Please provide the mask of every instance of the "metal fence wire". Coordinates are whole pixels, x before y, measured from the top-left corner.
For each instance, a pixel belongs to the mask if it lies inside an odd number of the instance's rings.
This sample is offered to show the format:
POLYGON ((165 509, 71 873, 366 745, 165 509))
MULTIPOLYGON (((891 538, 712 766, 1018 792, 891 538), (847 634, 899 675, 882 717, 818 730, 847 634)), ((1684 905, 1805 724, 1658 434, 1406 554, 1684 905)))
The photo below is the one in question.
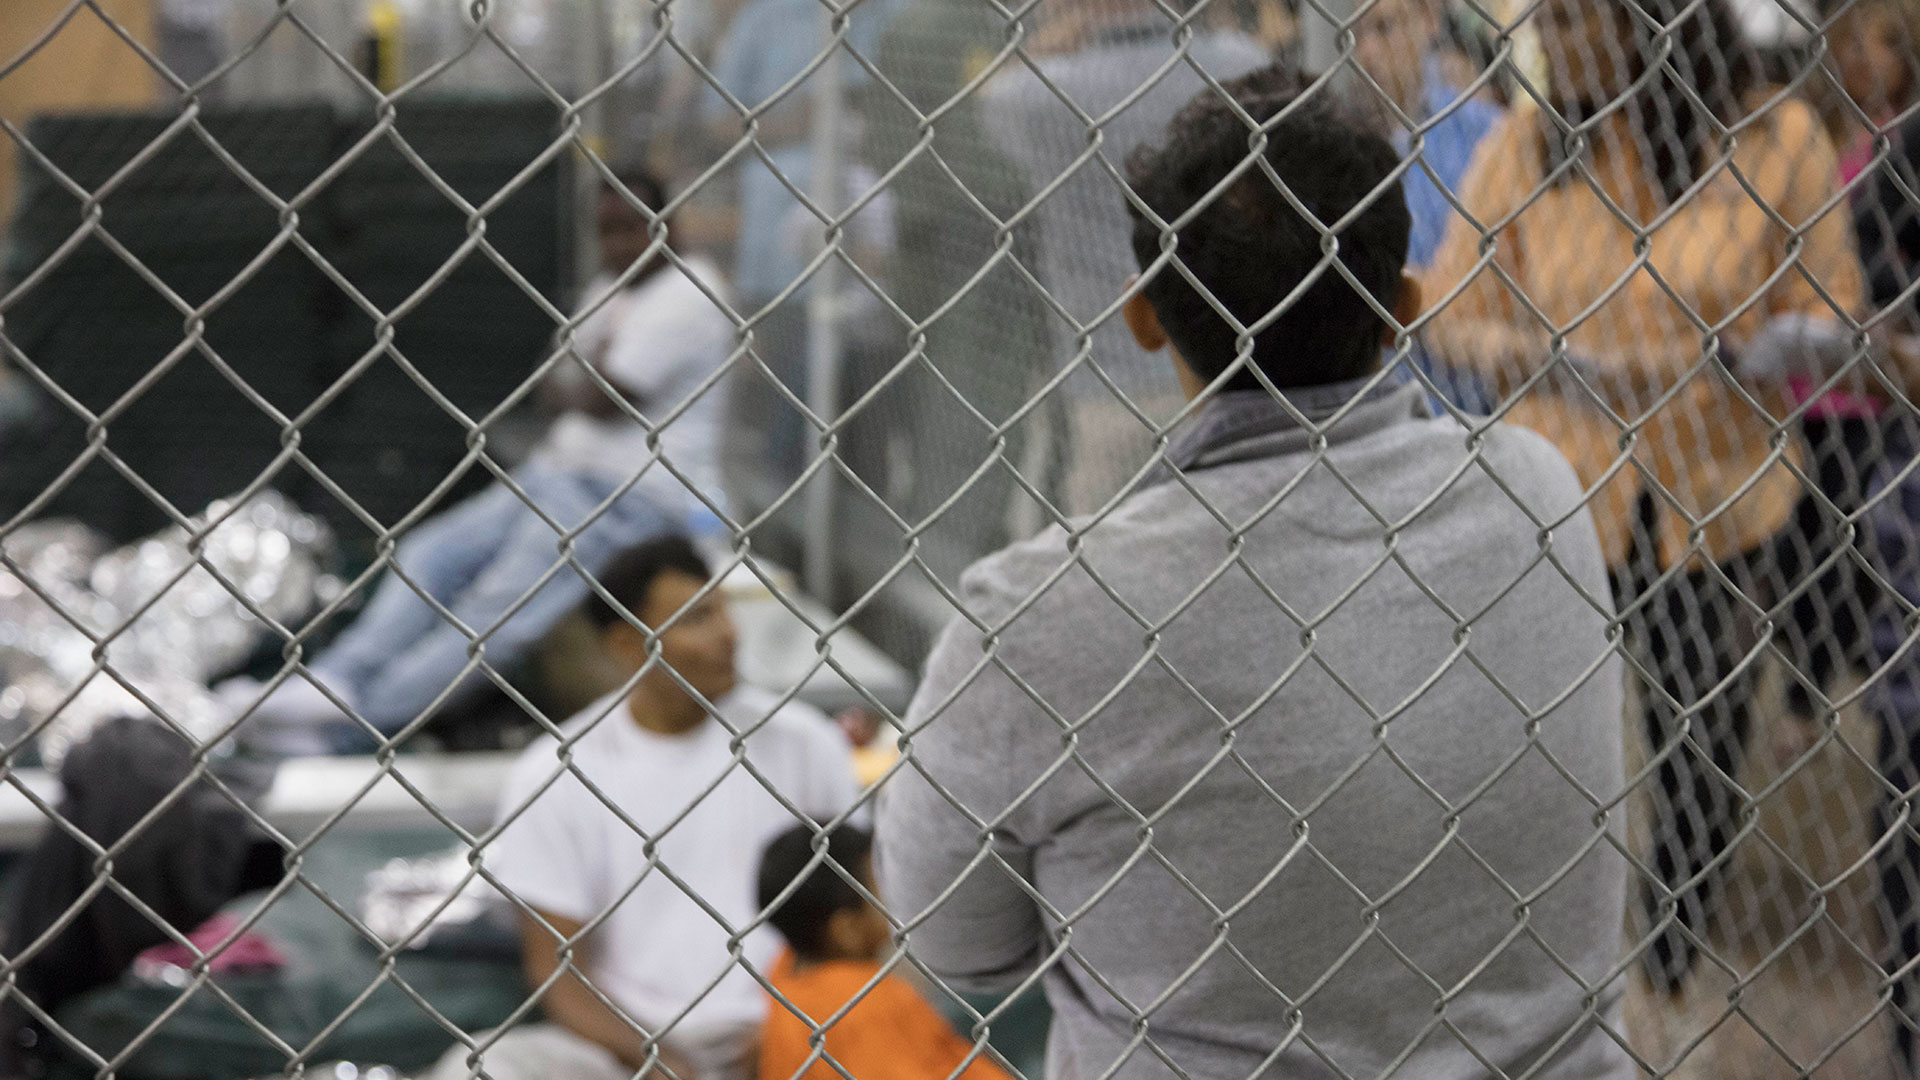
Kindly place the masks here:
POLYGON ((1920 9, 1909 0, 609 0, 16 2, 0 21, 0 119, 11 156, 0 307, 0 839, 10 900, 1 947, 0 1075, 95 1077, 1219 1077, 1908 1077, 1920 1024, 1920 764, 1919 324, 1920 9), (1325 326, 1356 310, 1382 361, 1328 387, 1287 384, 1280 355, 1327 369, 1325 326), (1148 349, 1178 293, 1231 345, 1220 372, 1148 349), (1209 263, 1217 215, 1296 239, 1302 265, 1209 263), (1404 201, 1410 287, 1380 285, 1375 224, 1404 201), (1231 137, 1218 173, 1170 165, 1208 123, 1231 137), (134 71, 132 105, 87 96, 134 71))

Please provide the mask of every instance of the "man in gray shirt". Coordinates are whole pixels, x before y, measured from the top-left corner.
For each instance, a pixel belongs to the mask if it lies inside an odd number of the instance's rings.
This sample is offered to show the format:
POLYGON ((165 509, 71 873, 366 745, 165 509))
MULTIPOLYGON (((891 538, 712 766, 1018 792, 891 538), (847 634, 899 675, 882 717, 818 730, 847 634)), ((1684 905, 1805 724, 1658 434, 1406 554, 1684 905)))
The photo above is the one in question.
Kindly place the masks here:
MULTIPOLYGON (((1170 348, 1180 385, 1204 402, 1167 455, 1167 467, 1102 518, 1050 529, 977 564, 961 582, 966 611, 938 640, 908 719, 912 763, 883 789, 878 856, 882 893, 911 953, 957 990, 1007 990, 1037 977, 1054 1009, 1048 1078, 1411 1077, 1456 1080, 1502 1074, 1559 1080, 1624 1080, 1634 1072, 1618 1038, 1620 932, 1627 865, 1621 842, 1621 673, 1610 645, 1607 578, 1576 476, 1544 439, 1498 424, 1469 437, 1379 370, 1383 320, 1346 278, 1330 269, 1306 283, 1322 257, 1322 237, 1247 159, 1249 128, 1210 90, 1174 119, 1164 148, 1135 158, 1130 179, 1161 221, 1175 221, 1233 173, 1236 177, 1177 233, 1181 262, 1243 327, 1260 321, 1305 283, 1299 296, 1246 342, 1184 276, 1160 262, 1161 228, 1137 215, 1132 248, 1147 282, 1124 311, 1144 349, 1170 348)), ((1402 275, 1410 225, 1391 146, 1293 76, 1266 69, 1226 85, 1251 118, 1270 121, 1264 162, 1322 222, 1346 221, 1337 250, 1352 278, 1404 324, 1420 310, 1419 286, 1402 275)))

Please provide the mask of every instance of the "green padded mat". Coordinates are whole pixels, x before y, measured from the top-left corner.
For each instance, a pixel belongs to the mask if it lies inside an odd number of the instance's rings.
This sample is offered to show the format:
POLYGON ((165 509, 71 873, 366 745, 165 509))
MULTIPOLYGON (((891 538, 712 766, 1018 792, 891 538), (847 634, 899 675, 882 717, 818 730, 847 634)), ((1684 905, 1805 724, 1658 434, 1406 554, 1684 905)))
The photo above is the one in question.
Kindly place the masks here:
MULTIPOLYGON (((384 981, 372 946, 307 887, 297 884, 269 907, 258 927, 287 956, 288 965, 276 974, 220 976, 219 986, 281 1040, 302 1051, 331 1026, 331 1033, 303 1059, 308 1064, 340 1059, 412 1070, 430 1063, 455 1041, 395 980, 401 979, 450 1021, 470 1032, 497 1026, 526 995, 517 965, 415 954, 402 957, 384 981), (372 993, 358 1000, 378 980, 372 993)), ((243 1021, 218 994, 204 988, 189 997, 115 1075, 126 1080, 211 1080, 283 1074, 289 1055, 243 1021)), ((390 858, 439 851, 456 842, 453 833, 437 828, 406 832, 329 834, 311 850, 304 868, 317 887, 355 915, 366 874, 390 858)), ((110 1059, 182 996, 180 989, 147 985, 130 978, 78 1000, 57 1017, 71 1033, 110 1059)), ((93 1076, 95 1070, 76 1060, 55 1077, 93 1076)), ((252 911, 263 896, 239 900, 230 910, 252 911)))
MULTIPOLYGON (((301 1059, 307 1065, 342 1059, 365 1065, 386 1064, 406 1072, 436 1060, 455 1040, 395 981, 401 979, 452 1023, 471 1033, 499 1025, 526 995, 517 965, 416 954, 401 957, 391 977, 382 980, 373 947, 305 885, 295 885, 268 909, 258 926, 289 959, 286 968, 274 974, 221 976, 217 985, 294 1051, 313 1050, 301 1059), (366 1000, 357 1000, 375 980, 381 980, 366 1000)), ((290 1056, 245 1022, 216 992, 204 989, 190 996, 116 1073, 119 1080, 224 1080, 285 1074, 290 1056)), ((366 874, 392 858, 441 851, 457 841, 450 831, 437 827, 414 831, 370 833, 345 830, 325 836, 309 853, 303 867, 315 885, 356 917, 366 874)), ((182 990, 143 984, 131 978, 77 1000, 57 1017, 69 1032, 110 1059, 180 998, 182 990)), ((1026 996, 995 1025, 991 1044, 1033 1080, 1040 1078, 1049 1016, 1043 997, 1036 991, 1026 996)), ((55 1080, 94 1076, 94 1069, 75 1059, 53 1073, 55 1080)), ((229 911, 252 912, 263 897, 238 900, 229 911)), ((968 1004, 985 1013, 997 999, 969 995, 968 1004)), ((964 1027, 964 1020, 948 999, 943 1010, 964 1027)))

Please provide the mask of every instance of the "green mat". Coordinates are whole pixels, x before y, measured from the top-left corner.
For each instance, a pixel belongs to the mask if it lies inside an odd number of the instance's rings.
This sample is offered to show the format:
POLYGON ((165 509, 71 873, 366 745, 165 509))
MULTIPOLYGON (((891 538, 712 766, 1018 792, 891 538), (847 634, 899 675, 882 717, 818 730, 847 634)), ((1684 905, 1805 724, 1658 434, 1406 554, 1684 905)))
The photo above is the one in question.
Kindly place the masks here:
MULTIPOLYGON (((517 964, 407 954, 383 977, 375 949, 312 890, 299 884, 273 902, 258 926, 289 959, 286 968, 273 974, 221 976, 217 986, 296 1053, 313 1048, 302 1060, 308 1064, 341 1059, 415 1070, 435 1060, 455 1040, 400 984, 408 986, 448 1020, 470 1033, 499 1025, 526 995, 517 964)), ((115 1075, 136 1080, 213 1080, 283 1074, 289 1067, 289 1054, 247 1023, 215 991, 204 988, 191 994, 115 1075)), ((391 858, 442 850, 456 841, 452 833, 439 829, 401 833, 328 835, 311 851, 304 868, 317 887, 355 915, 366 874, 391 858)), ((131 978, 77 1000, 57 1018, 73 1034, 109 1060, 183 996, 179 988, 146 985, 131 978)), ((96 1070, 77 1059, 54 1073, 56 1077, 91 1077, 96 1070)), ((239 900, 230 911, 253 911, 263 897, 239 900)))
MULTIPOLYGON (((273 974, 220 976, 216 983, 234 1005, 206 987, 190 995, 115 1073, 119 1080, 225 1080, 285 1074, 291 1055, 239 1017, 237 1004, 310 1065, 336 1060, 388 1065, 405 1072, 431 1065, 455 1040, 405 989, 403 983, 451 1022, 470 1033, 495 1027, 506 1019, 527 994, 517 964, 413 954, 402 956, 384 979, 373 946, 305 885, 297 884, 270 906, 257 927, 287 956, 288 966, 273 974)), ((317 888, 355 916, 366 875, 392 858, 444 851, 458 840, 449 830, 436 828, 402 832, 328 834, 311 850, 303 867, 317 888)), ((182 997, 181 989, 144 984, 130 977, 74 1002, 56 1018, 73 1035, 110 1060, 182 997)), ((1038 992, 1027 995, 996 1024, 990 1042, 1032 1080, 1040 1077, 1050 1013, 1038 992)), ((54 1080, 95 1076, 96 1069, 75 1057, 52 1072, 54 1080)), ((236 902, 229 910, 250 913, 262 901, 259 895, 236 902)), ((945 1011, 963 1028, 962 1010, 936 996, 945 1011)), ((969 996, 968 1003, 985 1013, 995 999, 969 996)))

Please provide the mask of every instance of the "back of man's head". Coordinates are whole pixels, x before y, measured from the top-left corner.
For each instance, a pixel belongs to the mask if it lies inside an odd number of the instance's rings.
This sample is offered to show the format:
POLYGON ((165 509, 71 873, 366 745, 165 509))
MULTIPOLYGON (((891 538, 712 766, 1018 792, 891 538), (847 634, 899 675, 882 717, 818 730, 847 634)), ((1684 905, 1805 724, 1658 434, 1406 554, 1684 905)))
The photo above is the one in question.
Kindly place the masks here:
MULTIPOLYGON (((1254 130, 1212 87, 1201 92, 1171 121, 1164 146, 1140 148, 1129 160, 1129 182, 1139 197, 1163 221, 1172 223, 1212 196, 1192 219, 1177 229, 1176 254, 1189 272, 1243 327, 1257 325, 1293 294, 1324 260, 1323 233, 1274 183, 1274 177, 1328 229, 1361 207, 1336 235, 1339 259, 1382 308, 1392 311, 1398 298, 1412 224, 1399 181, 1385 183, 1400 161, 1395 150, 1360 113, 1337 102, 1331 84, 1308 92, 1308 80, 1295 72, 1271 66, 1222 84, 1242 110, 1266 130, 1263 160, 1247 164, 1254 130)), ((1254 336, 1252 358, 1277 387, 1313 386, 1364 376, 1378 367, 1383 322, 1372 306, 1331 263, 1289 306, 1254 336)), ((1172 344, 1195 373, 1210 381, 1228 368, 1238 354, 1236 330, 1171 261, 1147 279, 1143 291, 1172 344)), ((1143 274, 1161 254, 1163 230, 1131 203, 1133 248, 1143 274)), ((1242 368, 1230 386, 1258 386, 1251 373, 1242 368)))

